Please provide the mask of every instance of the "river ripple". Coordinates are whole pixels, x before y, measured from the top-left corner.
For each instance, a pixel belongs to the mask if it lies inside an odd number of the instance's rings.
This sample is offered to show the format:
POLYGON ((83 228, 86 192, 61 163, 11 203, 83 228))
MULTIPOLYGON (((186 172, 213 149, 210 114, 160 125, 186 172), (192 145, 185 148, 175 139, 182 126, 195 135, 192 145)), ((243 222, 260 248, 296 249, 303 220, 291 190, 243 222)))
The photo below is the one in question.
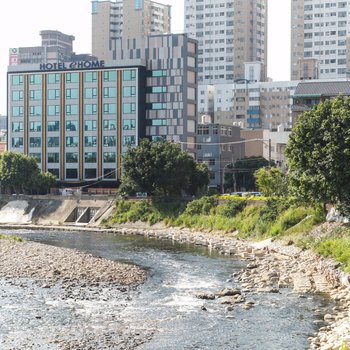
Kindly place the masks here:
POLYGON ((116 301, 114 305, 102 300, 98 303, 81 300, 59 301, 59 286, 51 290, 31 291, 31 285, 27 289, 2 279, 0 289, 2 297, 0 305, 0 347, 3 340, 18 337, 31 341, 34 349, 59 349, 59 343, 48 345, 44 334, 55 335, 57 339, 68 338, 67 334, 83 337, 87 337, 98 329, 103 333, 117 329, 124 343, 109 348, 118 349, 131 349, 138 345, 142 350, 224 349, 261 349, 278 350, 283 349, 300 350, 309 348, 308 337, 314 334, 320 325, 321 314, 326 313, 330 305, 328 300, 320 296, 298 295, 286 290, 279 294, 246 294, 247 301, 254 302, 254 307, 247 311, 237 304, 231 312, 216 300, 206 301, 196 298, 198 292, 215 293, 225 287, 240 287, 230 279, 233 272, 243 269, 246 263, 232 258, 221 256, 204 248, 178 244, 172 241, 149 239, 141 237, 86 232, 20 231, 15 233, 31 240, 62 247, 75 248, 104 258, 136 264, 148 270, 149 276, 147 282, 135 291, 130 291, 116 301), (41 340, 36 336, 38 327, 41 331, 41 340), (130 341, 134 337, 136 341, 130 341))

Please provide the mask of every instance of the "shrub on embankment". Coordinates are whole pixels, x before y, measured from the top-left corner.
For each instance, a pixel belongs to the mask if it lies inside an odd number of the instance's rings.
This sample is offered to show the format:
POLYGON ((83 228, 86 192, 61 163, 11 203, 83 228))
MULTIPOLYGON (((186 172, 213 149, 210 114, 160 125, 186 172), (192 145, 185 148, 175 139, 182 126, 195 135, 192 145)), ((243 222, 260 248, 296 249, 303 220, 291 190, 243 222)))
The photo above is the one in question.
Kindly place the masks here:
POLYGON ((265 201, 259 201, 253 206, 254 199, 247 199, 240 197, 233 197, 205 196, 199 199, 187 202, 179 200, 117 200, 115 214, 109 219, 108 224, 123 223, 141 221, 152 225, 158 222, 163 222, 168 226, 175 226, 192 228, 204 230, 230 232, 238 231, 240 236, 244 238, 262 238, 274 236, 281 236, 292 231, 299 232, 310 229, 324 219, 322 212, 319 208, 300 206, 287 198, 272 198, 265 201))
POLYGON ((171 200, 117 200, 115 213, 109 220, 104 222, 108 226, 123 223, 141 221, 152 225, 161 221, 168 226, 186 227, 206 231, 220 231, 224 233, 236 232, 238 237, 248 239, 263 239, 271 237, 280 238, 305 248, 311 249, 322 255, 333 257, 342 264, 344 270, 350 272, 350 227, 346 225, 319 225, 325 222, 325 217, 321 206, 313 206, 301 205, 294 200, 286 198, 271 198, 253 205, 254 201, 239 197, 235 198, 212 196, 207 196, 193 201, 171 200))

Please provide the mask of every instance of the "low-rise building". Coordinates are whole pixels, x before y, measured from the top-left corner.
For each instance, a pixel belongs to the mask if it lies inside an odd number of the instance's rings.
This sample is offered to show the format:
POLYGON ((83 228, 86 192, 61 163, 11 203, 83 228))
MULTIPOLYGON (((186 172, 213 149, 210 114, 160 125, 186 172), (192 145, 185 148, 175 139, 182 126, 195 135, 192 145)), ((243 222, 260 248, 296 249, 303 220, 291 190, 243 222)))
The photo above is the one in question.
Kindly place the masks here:
POLYGON ((235 161, 244 157, 244 144, 240 136, 240 128, 235 126, 230 126, 213 123, 204 123, 198 125, 197 134, 197 160, 205 163, 208 165, 210 173, 210 181, 209 186, 216 189, 221 192, 223 192, 224 178, 225 172, 230 170, 226 168, 235 161))

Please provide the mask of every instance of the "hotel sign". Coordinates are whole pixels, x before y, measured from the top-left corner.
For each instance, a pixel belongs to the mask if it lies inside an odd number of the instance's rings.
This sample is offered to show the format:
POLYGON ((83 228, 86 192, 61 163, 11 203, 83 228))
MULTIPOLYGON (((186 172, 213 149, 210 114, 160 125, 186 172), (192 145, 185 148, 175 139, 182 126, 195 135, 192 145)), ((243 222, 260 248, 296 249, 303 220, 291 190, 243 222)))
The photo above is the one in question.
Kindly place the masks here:
POLYGON ((40 64, 40 70, 43 71, 65 70, 82 69, 103 68, 105 67, 105 61, 103 60, 98 60, 94 61, 82 61, 72 62, 50 63, 46 63, 40 64))

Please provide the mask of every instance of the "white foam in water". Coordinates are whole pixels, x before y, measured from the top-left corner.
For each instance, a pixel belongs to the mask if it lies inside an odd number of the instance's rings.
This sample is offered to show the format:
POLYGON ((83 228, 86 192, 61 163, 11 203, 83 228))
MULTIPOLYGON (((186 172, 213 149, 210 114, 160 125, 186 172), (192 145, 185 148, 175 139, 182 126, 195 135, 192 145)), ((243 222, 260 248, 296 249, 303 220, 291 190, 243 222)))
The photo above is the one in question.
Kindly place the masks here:
POLYGON ((25 214, 25 210, 26 210, 28 206, 28 202, 24 200, 15 200, 17 201, 12 201, 6 204, 0 211, 0 223, 13 224, 25 224, 30 222, 35 208, 32 209, 29 214, 25 214))

